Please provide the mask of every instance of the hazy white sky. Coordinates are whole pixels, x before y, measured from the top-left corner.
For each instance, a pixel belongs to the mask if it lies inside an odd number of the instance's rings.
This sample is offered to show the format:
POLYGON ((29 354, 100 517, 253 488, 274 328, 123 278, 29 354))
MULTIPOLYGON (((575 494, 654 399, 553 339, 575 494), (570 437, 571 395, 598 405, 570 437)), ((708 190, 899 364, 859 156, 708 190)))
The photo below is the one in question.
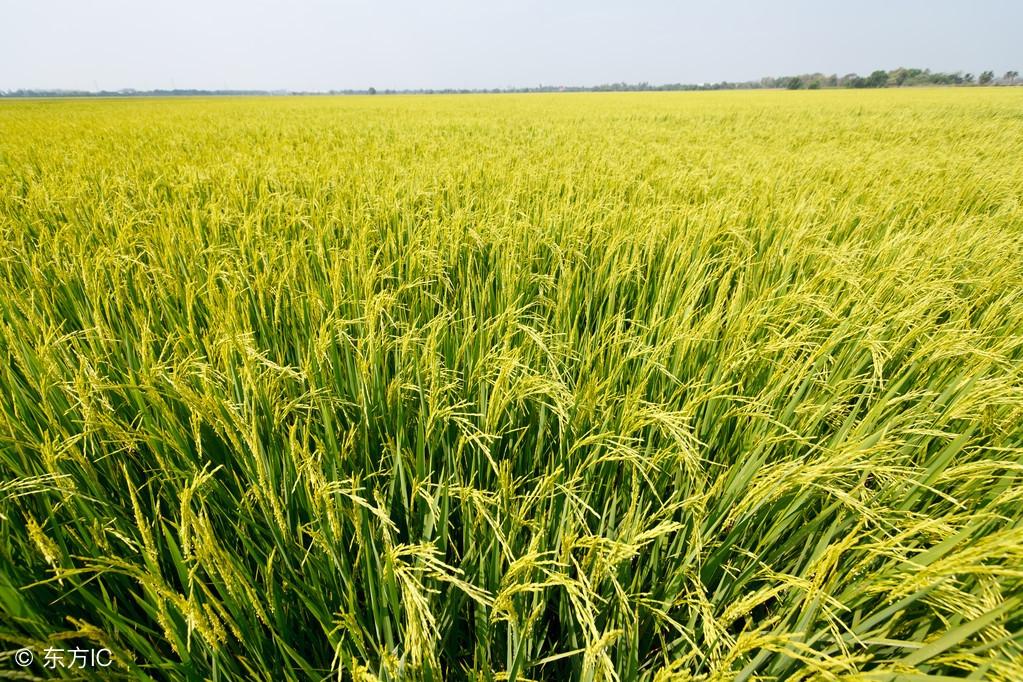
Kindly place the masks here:
POLYGON ((648 81, 652 83, 739 80, 812 71, 861 73, 904 65, 951 71, 1023 70, 1023 0, 862 0, 858 2, 819 0, 619 0, 519 0, 499 3, 482 0, 131 0, 0 0, 0 89, 34 88, 135 89, 170 88, 294 89, 492 87, 648 81))

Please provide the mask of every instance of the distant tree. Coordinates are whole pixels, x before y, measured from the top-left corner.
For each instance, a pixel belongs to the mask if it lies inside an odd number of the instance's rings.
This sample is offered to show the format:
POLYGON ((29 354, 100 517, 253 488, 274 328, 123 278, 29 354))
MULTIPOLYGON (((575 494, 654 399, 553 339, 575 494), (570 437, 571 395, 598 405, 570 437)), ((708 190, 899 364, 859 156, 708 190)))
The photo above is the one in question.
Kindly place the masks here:
POLYGON ((919 85, 927 82, 928 72, 920 69, 912 68, 905 69, 905 78, 903 81, 903 86, 910 86, 919 85))
POLYGON ((986 70, 981 73, 979 77, 978 81, 980 85, 987 85, 991 83, 994 79, 994 72, 990 70, 986 70))
POLYGON ((369 87, 367 92, 369 93, 367 94, 373 95, 377 94, 375 87, 369 87))
POLYGON ((802 79, 796 76, 787 79, 786 87, 791 90, 795 90, 802 89, 804 85, 802 79))
POLYGON ((863 87, 868 87, 877 88, 887 86, 888 78, 888 73, 883 70, 877 70, 865 79, 866 83, 863 87))
POLYGON ((910 76, 909 70, 900 67, 889 72, 888 83, 889 86, 902 87, 910 76))
POLYGON ((1019 75, 1018 71, 1012 70, 1006 72, 1004 76, 1004 80, 1010 85, 1014 84, 1016 79, 1019 75))

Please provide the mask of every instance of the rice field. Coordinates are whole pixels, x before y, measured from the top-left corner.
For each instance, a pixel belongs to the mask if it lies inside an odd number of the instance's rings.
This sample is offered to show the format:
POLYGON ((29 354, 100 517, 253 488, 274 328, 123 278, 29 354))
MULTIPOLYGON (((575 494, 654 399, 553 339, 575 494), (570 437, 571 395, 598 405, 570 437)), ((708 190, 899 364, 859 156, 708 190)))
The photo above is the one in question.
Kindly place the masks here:
POLYGON ((1023 679, 1023 88, 941 90, 47 101, 0 102, 0 675, 153 680, 606 681, 1023 679), (109 649, 109 669, 45 669, 44 649, 109 649), (11 657, 21 647, 36 654, 27 668, 11 657))

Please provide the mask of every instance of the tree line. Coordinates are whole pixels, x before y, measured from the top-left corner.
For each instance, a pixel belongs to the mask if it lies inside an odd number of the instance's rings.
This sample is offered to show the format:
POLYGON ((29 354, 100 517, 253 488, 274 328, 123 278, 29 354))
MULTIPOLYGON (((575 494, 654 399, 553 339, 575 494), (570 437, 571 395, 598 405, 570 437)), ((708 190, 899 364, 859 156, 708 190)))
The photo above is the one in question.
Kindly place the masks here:
POLYGON ((763 89, 786 89, 873 88, 927 86, 1022 85, 1018 71, 1010 70, 999 76, 989 69, 977 75, 961 72, 940 72, 923 69, 901 67, 889 71, 876 70, 866 76, 850 73, 845 75, 816 73, 764 78, 754 81, 703 83, 674 83, 660 84, 620 82, 590 86, 542 85, 528 87, 512 87, 483 89, 463 88, 407 89, 348 89, 321 91, 265 90, 232 90, 172 89, 140 90, 130 89, 93 91, 54 89, 23 89, 7 91, 0 90, 0 97, 137 97, 206 96, 331 95, 526 93, 551 92, 692 91, 763 89))
POLYGON ((993 71, 987 69, 976 76, 968 72, 934 72, 928 69, 906 68, 901 67, 890 71, 877 70, 866 76, 861 76, 855 73, 844 75, 815 73, 775 78, 765 78, 761 80, 761 87, 770 88, 805 89, 840 88, 876 88, 891 87, 985 85, 1016 85, 1020 74, 1013 70, 1005 72, 1001 77, 997 77, 993 71))

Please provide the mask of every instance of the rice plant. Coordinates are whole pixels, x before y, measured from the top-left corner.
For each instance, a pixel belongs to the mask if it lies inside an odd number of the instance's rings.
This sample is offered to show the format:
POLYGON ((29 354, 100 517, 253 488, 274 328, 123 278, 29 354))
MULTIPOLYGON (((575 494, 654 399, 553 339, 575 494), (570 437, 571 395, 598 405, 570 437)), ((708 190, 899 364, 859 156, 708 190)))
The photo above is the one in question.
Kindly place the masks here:
POLYGON ((1023 679, 1023 91, 1002 90, 47 101, 0 103, 0 646, 0 675, 150 680, 824 680, 1023 679), (107 648, 115 663, 107 669, 43 669, 39 651, 72 646, 107 648), (24 646, 37 662, 20 669, 10 654, 24 646))

